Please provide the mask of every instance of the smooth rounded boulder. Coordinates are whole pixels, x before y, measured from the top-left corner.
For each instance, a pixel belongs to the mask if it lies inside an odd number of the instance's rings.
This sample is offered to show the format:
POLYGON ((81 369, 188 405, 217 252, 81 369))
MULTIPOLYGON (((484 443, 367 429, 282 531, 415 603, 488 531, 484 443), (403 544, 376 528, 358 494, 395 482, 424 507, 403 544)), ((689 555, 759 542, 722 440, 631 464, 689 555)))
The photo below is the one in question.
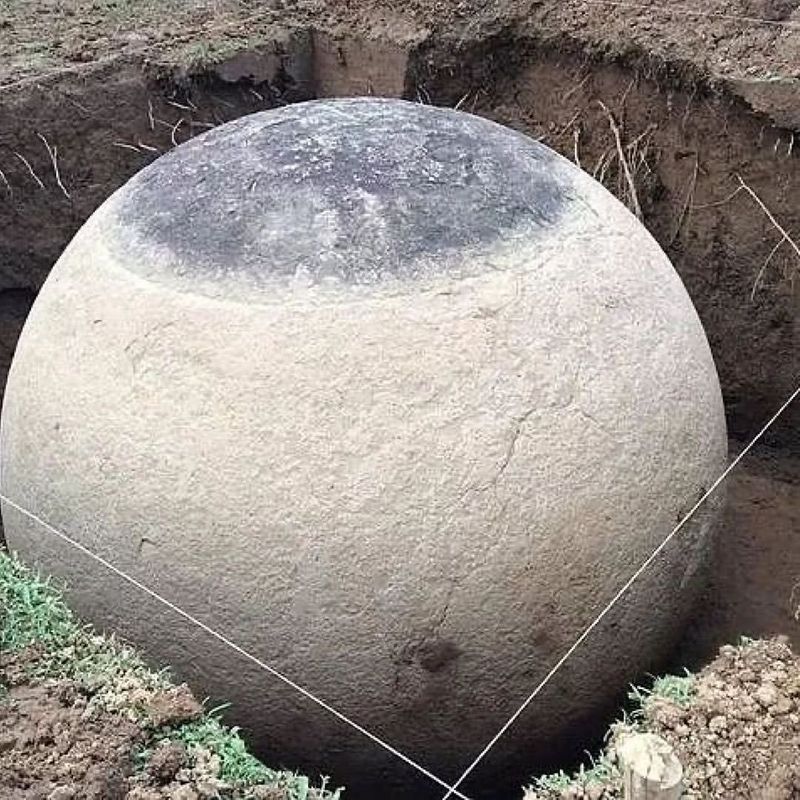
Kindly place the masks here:
MULTIPOLYGON (((368 98, 308 102, 244 117, 195 138, 145 167, 93 214, 60 258, 31 311, 12 366, 1 421, 2 492, 291 678, 448 781, 455 778, 718 475, 726 459, 726 432, 717 374, 701 324, 679 277, 642 224, 593 179, 543 145, 495 123, 454 110, 368 98)), ((441 789, 321 709, 143 594, 8 505, 2 516, 10 548, 66 582, 70 601, 86 619, 125 636, 204 693, 232 701, 228 719, 242 726, 268 762, 329 773, 355 797, 441 797, 441 789)), ((721 501, 715 496, 697 514, 507 734, 463 788, 474 796, 525 780, 613 706, 629 682, 658 663, 679 637, 701 586, 721 501)))

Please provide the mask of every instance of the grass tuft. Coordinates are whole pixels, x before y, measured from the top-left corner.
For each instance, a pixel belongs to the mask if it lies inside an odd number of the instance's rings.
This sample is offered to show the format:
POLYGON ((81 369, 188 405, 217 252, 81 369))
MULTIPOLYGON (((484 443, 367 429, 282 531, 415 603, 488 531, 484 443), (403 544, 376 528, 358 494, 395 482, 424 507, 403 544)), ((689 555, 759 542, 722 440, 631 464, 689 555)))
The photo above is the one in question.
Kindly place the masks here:
MULTIPOLYGON (((50 580, 39 577, 16 558, 0 553, 0 653, 15 653, 31 648, 36 649, 24 659, 30 679, 62 679, 74 681, 88 698, 89 709, 121 714, 142 724, 148 737, 134 759, 143 772, 155 747, 163 741, 179 742, 185 746, 191 765, 212 760, 214 777, 236 792, 234 796, 248 798, 248 787, 269 785, 289 800, 340 800, 342 789, 328 790, 326 778, 322 778, 319 786, 313 786, 307 777, 292 772, 269 769, 250 753, 236 728, 229 728, 221 722, 219 715, 224 706, 206 712, 200 719, 174 727, 150 728, 141 698, 173 687, 168 670, 152 671, 135 650, 111 636, 101 635, 80 623, 65 603, 62 594, 50 580)), ((0 703, 6 689, 0 685, 0 703)))
POLYGON ((588 766, 582 764, 576 773, 570 775, 562 771, 536 778, 530 786, 526 788, 526 797, 531 795, 538 796, 560 795, 565 792, 578 788, 584 789, 595 787, 605 786, 622 777, 615 762, 604 752, 597 760, 587 753, 590 762, 588 766))
POLYGON ((628 695, 629 699, 635 703, 637 707, 633 714, 640 714, 647 702, 654 699, 664 700, 683 707, 687 706, 693 697, 696 687, 696 677, 686 669, 684 676, 669 675, 655 678, 651 689, 639 686, 633 686, 628 695))
POLYGON ((79 627, 72 613, 64 603, 59 592, 52 586, 49 580, 36 579, 17 559, 0 553, 0 606, 3 615, 0 630, 0 651, 18 651, 33 645, 39 645, 45 648, 59 648, 68 646, 79 634, 79 627))
POLYGON ((589 764, 581 764, 575 773, 569 774, 563 771, 538 777, 526 788, 524 800, 560 799, 565 796, 584 796, 581 790, 598 789, 606 790, 602 796, 621 796, 622 775, 616 761, 613 744, 620 737, 626 734, 646 730, 646 706, 653 701, 667 701, 683 707, 689 705, 696 690, 696 676, 687 670, 683 676, 671 675, 654 678, 651 687, 632 686, 627 696, 633 707, 628 711, 624 711, 621 719, 611 726, 606 738, 606 748, 596 759, 588 753, 589 764))

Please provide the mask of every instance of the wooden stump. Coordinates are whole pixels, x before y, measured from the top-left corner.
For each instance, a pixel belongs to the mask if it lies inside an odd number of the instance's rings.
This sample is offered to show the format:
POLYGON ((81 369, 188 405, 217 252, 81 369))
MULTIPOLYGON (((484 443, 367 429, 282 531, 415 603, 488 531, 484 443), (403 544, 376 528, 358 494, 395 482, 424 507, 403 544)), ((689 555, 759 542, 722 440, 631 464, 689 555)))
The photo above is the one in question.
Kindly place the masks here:
POLYGON ((663 739, 653 734, 631 734, 622 738, 616 749, 623 772, 625 800, 681 800, 683 769, 671 746, 663 739))

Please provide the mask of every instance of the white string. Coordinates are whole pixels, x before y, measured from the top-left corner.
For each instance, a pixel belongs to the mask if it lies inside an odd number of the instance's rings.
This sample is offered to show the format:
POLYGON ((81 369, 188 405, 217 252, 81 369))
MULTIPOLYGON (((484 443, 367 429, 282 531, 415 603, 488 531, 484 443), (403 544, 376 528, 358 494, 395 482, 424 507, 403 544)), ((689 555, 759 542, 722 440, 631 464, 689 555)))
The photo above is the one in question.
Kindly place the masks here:
POLYGON ((471 800, 467 796, 394 747, 283 674, 220 633, 109 562, 32 512, 0 493, 0 500, 40 525, 45 529, 80 551, 186 620, 195 625, 239 654, 301 694, 384 749, 433 781, 443 788, 448 790, 448 797, 455 795, 463 800, 471 800))
MULTIPOLYGON (((201 629, 354 729, 446 790, 443 800, 456 796, 464 800, 471 800, 457 788, 474 770, 561 668, 654 561, 695 513, 723 482, 800 393, 799 386, 788 399, 655 550, 637 570, 536 687, 453 784, 449 784, 394 747, 248 651, 87 548, 37 515, 0 493, 0 500, 26 516, 180 616, 201 629)), ((659 13, 742 22, 755 26, 763 25, 800 30, 800 22, 789 20, 777 20, 718 12, 698 11, 680 7, 663 7, 644 3, 615 0, 583 0, 584 5, 642 10, 659 13)))
POLYGON ((649 567, 695 513, 714 492, 789 406, 800 394, 800 385, 769 420, 752 440, 721 474, 712 485, 608 603, 511 716, 445 794, 442 800, 448 800, 484 758, 561 668, 639 578, 649 567))
POLYGON ((682 7, 661 6, 656 4, 650 4, 639 2, 631 2, 627 0, 582 0, 583 4, 588 5, 613 7, 636 10, 644 10, 668 15, 668 14, 743 22, 749 25, 763 25, 793 29, 800 29, 800 22, 789 20, 772 20, 766 18, 732 14, 725 12, 697 11, 682 7))
POLYGON ((385 741, 331 706, 326 702, 258 658, 225 636, 171 602, 38 516, 0 492, 0 500, 13 508, 168 608, 235 651, 333 715, 387 751, 447 790, 442 800, 447 800, 454 795, 464 800, 471 800, 459 790, 460 786, 573 654, 668 545, 677 534, 800 394, 800 385, 790 396, 703 495, 609 602, 504 724, 453 784, 449 784, 385 741))

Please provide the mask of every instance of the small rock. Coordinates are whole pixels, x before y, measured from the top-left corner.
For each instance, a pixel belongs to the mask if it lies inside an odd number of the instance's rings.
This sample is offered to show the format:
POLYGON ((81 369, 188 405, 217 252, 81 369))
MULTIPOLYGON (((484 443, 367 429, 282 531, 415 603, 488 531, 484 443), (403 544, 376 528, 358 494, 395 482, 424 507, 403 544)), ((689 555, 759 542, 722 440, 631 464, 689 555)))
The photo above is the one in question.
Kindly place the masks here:
POLYGON ((775 705, 780 697, 775 686, 769 683, 763 683, 756 691, 755 696, 760 705, 765 708, 769 708, 775 705))
POLYGON ((794 709, 794 705, 793 701, 784 695, 779 693, 777 701, 772 709, 772 713, 776 715, 786 715, 794 709))
POLYGON ((725 716, 719 715, 712 718, 709 723, 709 729, 714 732, 717 733, 727 730, 728 726, 728 722, 725 716))
POLYGON ((186 752, 183 746, 176 743, 164 742, 156 748, 152 754, 148 767, 150 774, 160 782, 165 784, 171 782, 186 762, 186 752))
POLYGON ((76 796, 76 789, 70 786, 62 786, 53 790, 48 796, 47 800, 73 800, 76 796))
POLYGON ((198 794, 191 786, 183 785, 173 790, 169 796, 171 800, 200 800, 198 794))
POLYGON ((197 719, 202 715, 202 706, 194 697, 186 683, 181 685, 155 694, 144 703, 144 710, 150 718, 155 727, 170 726, 177 725, 197 719))

